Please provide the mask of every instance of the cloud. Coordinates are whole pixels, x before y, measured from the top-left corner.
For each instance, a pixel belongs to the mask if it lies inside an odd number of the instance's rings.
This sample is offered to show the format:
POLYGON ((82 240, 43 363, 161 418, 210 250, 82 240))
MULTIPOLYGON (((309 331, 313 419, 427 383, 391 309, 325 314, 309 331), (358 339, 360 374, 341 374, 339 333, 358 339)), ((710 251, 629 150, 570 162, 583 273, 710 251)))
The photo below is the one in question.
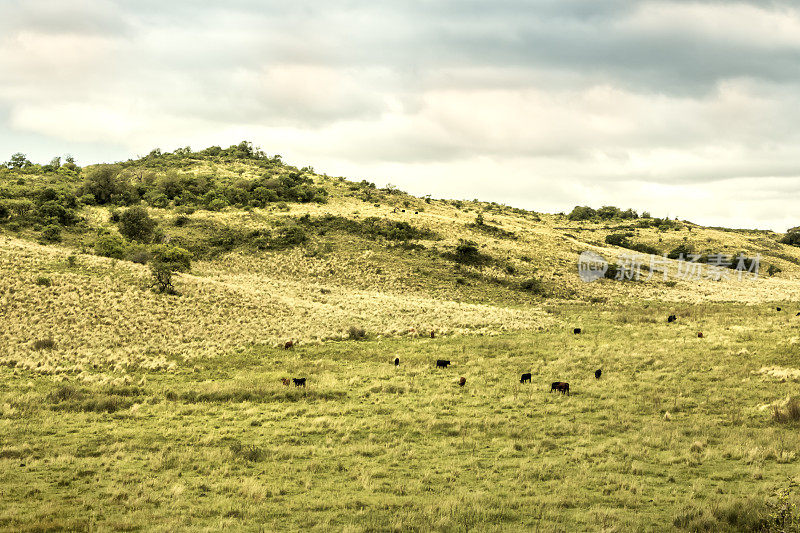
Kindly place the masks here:
POLYGON ((731 220, 731 213, 717 204, 748 206, 745 225, 784 224, 784 217, 776 217, 799 177, 796 95, 800 86, 800 11, 795 2, 524 0, 355 1, 295 2, 236 0, 220 4, 174 1, 13 0, 0 20, 0 151, 36 153, 62 143, 84 160, 145 153, 151 148, 233 143, 247 137, 272 152, 320 169, 447 196, 480 197, 540 209, 566 210, 576 203, 619 203, 663 213, 676 206, 713 212, 707 220, 731 220), (736 182, 737 196, 722 192, 736 182), (27 139, 33 146, 17 146, 17 139, 27 139), (782 193, 762 195, 764 186, 782 193))

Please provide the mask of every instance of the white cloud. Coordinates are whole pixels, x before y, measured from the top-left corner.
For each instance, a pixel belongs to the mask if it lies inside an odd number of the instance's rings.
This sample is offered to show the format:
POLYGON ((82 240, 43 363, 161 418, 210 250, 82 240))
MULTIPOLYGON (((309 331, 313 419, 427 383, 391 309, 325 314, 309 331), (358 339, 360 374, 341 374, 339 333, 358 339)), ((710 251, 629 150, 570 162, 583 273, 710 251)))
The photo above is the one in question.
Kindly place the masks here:
POLYGON ((39 151, 44 145, 85 143, 84 161, 117 150, 132 156, 156 147, 223 145, 249 139, 273 154, 332 173, 397 185, 421 194, 490 199, 541 210, 567 210, 576 204, 615 204, 707 222, 780 229, 792 225, 790 199, 798 184, 800 151, 796 97, 800 82, 800 17, 793 3, 641 2, 566 0, 534 3, 506 0, 491 3, 347 2, 260 2, 236 0, 222 8, 181 1, 171 3, 73 0, 13 2, 0 27, 0 152, 39 151), (20 136, 41 140, 41 146, 18 146, 20 136))

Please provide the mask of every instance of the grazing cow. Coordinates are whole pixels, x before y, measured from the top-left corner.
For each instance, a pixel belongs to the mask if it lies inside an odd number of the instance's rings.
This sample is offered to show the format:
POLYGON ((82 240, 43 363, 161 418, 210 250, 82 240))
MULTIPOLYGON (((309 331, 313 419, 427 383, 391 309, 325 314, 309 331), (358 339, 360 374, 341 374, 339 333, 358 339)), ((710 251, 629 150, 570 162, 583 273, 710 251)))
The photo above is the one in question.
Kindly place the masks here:
POLYGON ((796 316, 800 316, 800 312, 799 311, 796 315, 796 316))
POLYGON ((459 382, 459 386, 463 387, 464 386, 466 382, 466 378, 464 377, 460 377, 459 382))
POLYGON ((292 349, 295 345, 296 344, 295 341, 291 340, 288 340, 284 345, 284 349, 287 350, 292 349))
POLYGON ((704 334, 702 332, 698 332, 697 335, 698 338, 704 338, 704 334))
POLYGON ((597 369, 594 374, 595 374, 595 378, 598 379, 601 377, 602 373, 602 369, 597 369))
POLYGON ((530 383, 531 381, 531 373, 523 373, 520 380, 520 383, 530 383))
POLYGON ((436 367, 439 368, 446 368, 451 364, 449 360, 442 360, 440 359, 436 361, 436 367))
POLYGON ((581 328, 574 328, 573 333, 574 334, 581 334, 582 331, 581 328))
POLYGON ((281 381, 283 385, 288 387, 290 384, 290 379, 288 378, 281 378, 281 381))
POLYGON ((435 331, 433 330, 431 330, 430 334, 430 338, 435 338, 435 331))
POLYGON ((776 311, 780 311, 783 309, 780 307, 776 307, 776 311))
POLYGON ((306 379, 308 378, 292 378, 293 384, 297 387, 301 386, 305 387, 306 385, 306 379))
POLYGON ((569 396, 569 384, 565 382, 554 382, 551 384, 551 388, 550 392, 553 392, 554 390, 563 394, 565 393, 569 396))
POLYGON ((677 320, 677 316, 675 315, 670 315, 668 318, 668 323, 674 322, 677 320))
POLYGON ((395 358, 394 363, 395 366, 399 366, 400 362, 399 358, 395 358))

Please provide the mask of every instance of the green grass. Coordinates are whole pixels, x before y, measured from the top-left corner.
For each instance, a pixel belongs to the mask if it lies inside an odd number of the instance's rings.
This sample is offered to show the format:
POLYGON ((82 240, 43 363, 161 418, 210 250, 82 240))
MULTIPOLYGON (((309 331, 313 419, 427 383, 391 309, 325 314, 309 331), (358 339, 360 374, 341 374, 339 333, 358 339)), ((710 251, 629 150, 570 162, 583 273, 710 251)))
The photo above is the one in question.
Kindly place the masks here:
POLYGON ((0 530, 234 530, 644 531, 682 530, 749 531, 766 525, 778 492, 800 482, 798 422, 774 420, 769 405, 798 393, 798 383, 757 373, 764 366, 799 368, 800 346, 794 337, 800 318, 767 306, 631 304, 601 305, 553 304, 547 308, 559 324, 539 333, 517 333, 494 337, 455 337, 332 342, 288 351, 258 346, 213 358, 180 361, 176 373, 131 370, 129 382, 85 383, 72 374, 67 380, 6 367, 0 368, 0 530), (571 397, 548 393, 550 381, 570 381, 571 397), (280 377, 309 377, 308 389, 282 386, 280 377), (440 358, 454 362, 450 369, 435 370, 433 362, 440 358), (520 373, 533 372, 531 385, 519 384, 520 373), (679 315, 677 324, 666 324, 667 314, 679 315), (604 377, 595 381, 593 371, 601 366, 604 377), (458 377, 466 376, 466 387, 457 386, 458 377))

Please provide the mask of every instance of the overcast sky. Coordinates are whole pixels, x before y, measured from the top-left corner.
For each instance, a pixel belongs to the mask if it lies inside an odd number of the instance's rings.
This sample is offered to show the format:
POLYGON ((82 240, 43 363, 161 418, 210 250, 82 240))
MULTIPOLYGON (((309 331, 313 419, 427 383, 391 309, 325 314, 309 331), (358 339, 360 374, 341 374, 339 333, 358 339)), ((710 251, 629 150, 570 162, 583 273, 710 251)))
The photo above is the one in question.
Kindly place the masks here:
POLYGON ((320 172, 394 185, 413 193, 452 198, 478 198, 546 212, 568 211, 575 205, 631 207, 708 224, 783 230, 800 223, 797 201, 800 183, 800 1, 721 2, 606 0, 320 0, 207 2, 198 0, 0 0, 0 161, 20 150, 39 163, 69 152, 82 164, 131 158, 155 148, 226 146, 246 139, 297 166, 311 165, 320 172))

